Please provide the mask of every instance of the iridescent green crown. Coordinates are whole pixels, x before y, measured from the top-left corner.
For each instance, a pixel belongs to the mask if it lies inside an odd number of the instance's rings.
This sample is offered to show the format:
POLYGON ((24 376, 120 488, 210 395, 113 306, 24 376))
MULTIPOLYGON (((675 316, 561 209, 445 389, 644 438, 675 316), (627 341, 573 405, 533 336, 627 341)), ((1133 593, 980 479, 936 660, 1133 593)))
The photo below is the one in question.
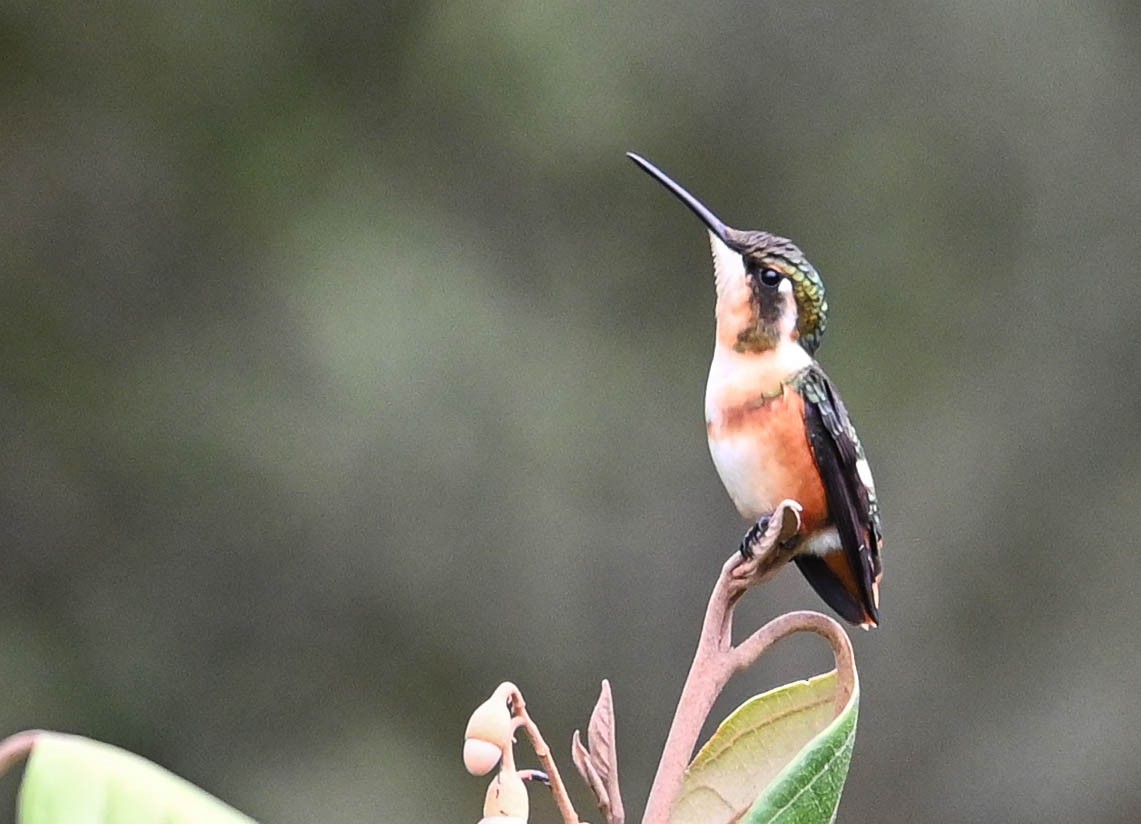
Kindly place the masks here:
POLYGON ((813 355, 821 343, 827 324, 828 306, 823 282, 818 273, 797 246, 787 239, 761 231, 742 231, 726 227, 727 238, 748 262, 759 269, 772 268, 789 277, 793 284, 798 315, 797 329, 801 346, 813 355))

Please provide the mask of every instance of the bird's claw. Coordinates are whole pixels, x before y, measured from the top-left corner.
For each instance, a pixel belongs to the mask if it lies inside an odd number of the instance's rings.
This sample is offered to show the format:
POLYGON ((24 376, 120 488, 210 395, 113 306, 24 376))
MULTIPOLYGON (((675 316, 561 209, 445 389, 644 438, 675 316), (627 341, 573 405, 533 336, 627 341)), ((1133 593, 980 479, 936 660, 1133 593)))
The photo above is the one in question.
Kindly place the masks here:
POLYGON ((739 547, 739 558, 732 572, 734 578, 750 582, 745 587, 754 585, 774 573, 779 566, 791 559, 800 540, 801 518, 801 506, 794 501, 787 500, 781 502, 772 514, 761 518, 747 531, 739 547))
POLYGON ((763 516, 747 530, 740 544, 739 551, 743 560, 747 561, 752 559, 755 554, 755 548, 764 536, 768 529, 771 520, 771 516, 763 516))

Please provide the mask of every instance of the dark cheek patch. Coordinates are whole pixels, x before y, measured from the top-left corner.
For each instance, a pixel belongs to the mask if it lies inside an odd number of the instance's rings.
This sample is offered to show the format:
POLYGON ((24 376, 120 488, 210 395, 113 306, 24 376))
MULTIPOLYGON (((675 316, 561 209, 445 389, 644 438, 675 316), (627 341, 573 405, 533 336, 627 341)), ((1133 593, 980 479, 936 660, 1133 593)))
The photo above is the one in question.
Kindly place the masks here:
POLYGON ((738 335, 734 348, 737 352, 759 352, 774 348, 780 339, 780 320, 784 310, 776 287, 765 287, 756 276, 749 275, 748 280, 750 291, 750 308, 751 318, 738 335))

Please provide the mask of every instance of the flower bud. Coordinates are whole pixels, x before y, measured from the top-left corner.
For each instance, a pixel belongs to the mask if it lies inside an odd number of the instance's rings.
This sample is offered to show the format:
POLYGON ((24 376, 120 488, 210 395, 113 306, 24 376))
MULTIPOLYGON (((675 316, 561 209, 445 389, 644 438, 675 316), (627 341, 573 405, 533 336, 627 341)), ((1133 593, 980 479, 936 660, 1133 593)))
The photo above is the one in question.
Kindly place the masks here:
POLYGON ((475 738, 470 738, 464 741, 463 756, 464 764, 469 773, 473 775, 486 775, 498 764, 502 756, 502 750, 497 746, 489 742, 475 738))
POLYGON ((485 799, 484 816, 493 820, 497 817, 526 821, 529 813, 529 801, 527 791, 522 778, 514 771, 505 769, 499 773, 489 786, 485 799))
POLYGON ((463 753, 465 766, 470 773, 476 775, 485 775, 498 764, 503 750, 511 744, 513 729, 512 717, 505 698, 497 692, 475 709, 470 718, 465 731, 465 740, 463 753))

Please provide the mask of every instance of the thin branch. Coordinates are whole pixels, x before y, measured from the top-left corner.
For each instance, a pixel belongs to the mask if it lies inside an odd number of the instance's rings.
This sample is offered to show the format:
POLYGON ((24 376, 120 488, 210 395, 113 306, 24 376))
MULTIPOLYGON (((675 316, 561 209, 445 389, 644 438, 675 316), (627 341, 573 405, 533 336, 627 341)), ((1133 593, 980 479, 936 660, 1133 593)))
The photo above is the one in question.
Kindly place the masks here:
POLYGON ((521 692, 516 687, 511 694, 512 710, 519 724, 526 732, 531 741, 532 747, 549 777, 550 787, 564 824, 581 824, 551 753, 537 726, 527 713, 525 701, 521 692))
POLYGON ((678 796, 701 730, 717 698, 731 677, 752 665, 762 652, 782 637, 803 630, 815 632, 825 637, 832 645, 839 674, 841 695, 836 698, 841 709, 854 689, 855 675, 851 646, 846 633, 835 621, 818 613, 798 612, 787 614, 768 623, 735 648, 732 642, 733 607, 747 590, 772 577, 795 554, 791 538, 800 530, 799 505, 792 501, 783 501, 777 508, 764 533, 756 543, 753 559, 743 560, 737 552, 724 564, 708 604, 696 652, 680 698, 649 797, 641 824, 667 824, 678 796))

